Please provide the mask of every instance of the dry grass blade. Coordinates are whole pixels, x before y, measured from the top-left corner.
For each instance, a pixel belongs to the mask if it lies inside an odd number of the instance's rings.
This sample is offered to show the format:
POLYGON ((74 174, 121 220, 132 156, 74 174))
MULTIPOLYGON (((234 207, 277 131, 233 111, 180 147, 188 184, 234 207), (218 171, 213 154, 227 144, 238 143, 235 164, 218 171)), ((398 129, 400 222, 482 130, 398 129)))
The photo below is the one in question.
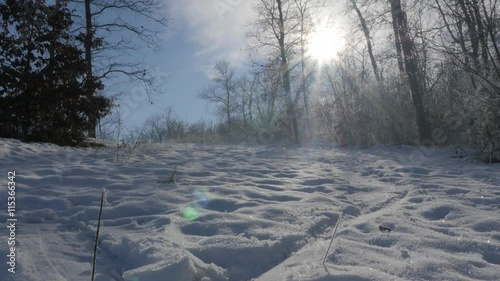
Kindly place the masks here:
POLYGON ((331 240, 328 248, 325 254, 325 256, 322 264, 325 265, 325 264, 327 257, 328 253, 330 250, 332 243, 334 239, 339 225, 342 219, 343 215, 343 213, 342 213, 339 218, 339 219, 336 224, 331 240))

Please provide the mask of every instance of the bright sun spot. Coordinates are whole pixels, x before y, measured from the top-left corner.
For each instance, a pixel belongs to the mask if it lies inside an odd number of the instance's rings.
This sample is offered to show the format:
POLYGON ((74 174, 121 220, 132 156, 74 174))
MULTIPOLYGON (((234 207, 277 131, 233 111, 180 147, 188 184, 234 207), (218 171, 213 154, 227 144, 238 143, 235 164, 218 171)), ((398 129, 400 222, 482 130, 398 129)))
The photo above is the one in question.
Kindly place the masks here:
POLYGON ((331 27, 326 24, 322 24, 317 27, 315 32, 311 36, 309 40, 308 47, 308 51, 312 58, 316 60, 321 63, 327 62, 336 57, 338 52, 342 50, 344 46, 345 41, 337 28, 331 27))

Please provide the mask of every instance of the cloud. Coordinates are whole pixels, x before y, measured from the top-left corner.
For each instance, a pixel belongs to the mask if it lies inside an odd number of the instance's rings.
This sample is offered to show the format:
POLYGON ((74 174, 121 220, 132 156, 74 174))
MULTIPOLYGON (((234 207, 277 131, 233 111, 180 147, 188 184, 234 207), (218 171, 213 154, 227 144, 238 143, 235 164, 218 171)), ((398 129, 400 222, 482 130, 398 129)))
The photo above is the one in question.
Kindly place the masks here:
MULTIPOLYGON (((211 69, 216 61, 224 59, 235 65, 241 64, 248 55, 246 49, 248 45, 245 35, 253 13, 252 5, 256 0, 167 0, 171 15, 179 28, 179 32, 187 32, 189 40, 197 45, 199 49, 194 56, 199 62, 201 68, 209 67, 211 69)), ((204 71, 208 69, 201 69, 204 71)))

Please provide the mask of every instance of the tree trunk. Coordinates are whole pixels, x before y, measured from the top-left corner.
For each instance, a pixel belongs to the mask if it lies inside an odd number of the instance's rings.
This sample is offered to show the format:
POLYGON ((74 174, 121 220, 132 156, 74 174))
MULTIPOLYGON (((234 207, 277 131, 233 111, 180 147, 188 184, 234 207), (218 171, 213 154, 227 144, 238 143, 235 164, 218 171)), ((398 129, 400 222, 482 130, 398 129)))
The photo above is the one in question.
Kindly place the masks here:
POLYGON ((373 49, 371 39, 370 32, 367 26, 366 21, 363 16, 357 5, 356 0, 351 0, 352 5, 358 16, 360 21, 367 45, 368 52, 371 62, 373 71, 376 79, 379 84, 383 83, 382 82, 382 79, 378 70, 378 68, 376 60, 373 53, 373 49))
POLYGON ((476 21, 478 33, 478 39, 480 43, 481 47, 481 56, 484 70, 486 74, 488 73, 489 57, 488 43, 487 32, 485 27, 477 0, 472 0, 472 3, 469 4, 472 5, 473 14, 476 21))
MULTIPOLYGON (((493 47, 495 51, 496 56, 496 60, 500 63, 500 49, 499 49, 494 30, 495 30, 495 24, 491 17, 488 14, 488 10, 485 4, 484 0, 481 0, 481 5, 487 25, 486 29, 490 37, 490 43, 493 47)), ((492 58, 492 63, 496 64, 493 59, 492 58)), ((495 6, 492 8, 496 8, 496 4, 495 6)), ((495 68, 497 68, 496 65, 495 68)))
MULTIPOLYGON (((230 98, 230 93, 229 89, 226 88, 226 102, 227 100, 225 111, 226 111, 226 115, 228 127, 228 136, 230 141, 232 141, 232 124, 231 115, 230 98)), ((226 82, 226 86, 227 88, 227 84, 226 82)))
POLYGON ((474 64, 475 69, 481 72, 480 70, 481 68, 479 58, 479 38, 475 23, 471 16, 473 16, 467 8, 466 4, 465 4, 464 0, 456 0, 461 8, 462 12, 463 19, 467 26, 468 32, 468 36, 469 36, 472 49, 472 52, 470 52, 470 55, 474 64))
MULTIPOLYGON (((86 28, 86 36, 84 45, 85 49, 85 53, 87 86, 87 93, 89 100, 94 94, 93 80, 92 63, 92 43, 93 39, 92 20, 91 7, 90 9, 91 0, 85 0, 85 6, 86 28)), ((96 134, 97 118, 94 116, 88 116, 89 120, 88 119, 89 124, 88 129, 88 136, 92 138, 96 138, 96 134)))
POLYGON ((468 71, 470 76, 471 82, 474 88, 477 87, 474 85, 476 85, 474 77, 470 72, 469 70, 470 66, 469 56, 467 48, 465 44, 465 41, 461 27, 461 24, 457 23, 458 35, 460 37, 455 36, 453 30, 452 32, 451 27, 446 18, 446 16, 440 4, 439 0, 435 0, 438 10, 442 18, 446 28, 450 36, 453 40, 453 42, 458 42, 460 45, 462 53, 464 57, 464 62, 465 66, 468 71))
POLYGON ((306 50, 304 35, 305 37, 304 22, 304 16, 302 13, 301 26, 301 79, 302 79, 301 83, 303 98, 304 105, 306 118, 307 133, 307 137, 309 141, 312 140, 312 130, 309 111, 308 95, 306 82, 305 63, 305 48, 306 50))
MULTIPOLYGON (((394 35, 395 45, 397 56, 398 66, 400 73, 400 75, 404 75, 405 71, 404 65, 404 61, 401 48, 401 43, 398 30, 398 26, 397 22, 398 22, 395 14, 393 10, 392 15, 392 22, 394 35)), ((391 6, 394 5, 393 2, 395 0, 388 0, 391 2, 391 6)))
POLYGON ((423 100, 423 95, 424 95, 422 87, 421 78, 418 71, 418 59, 415 52, 413 39, 409 36, 407 23, 406 14, 402 9, 400 0, 391 0, 391 9, 394 21, 395 19, 398 33, 394 35, 399 38, 404 56, 405 71, 409 82, 413 102, 416 112, 418 130, 419 130, 420 143, 431 140, 431 134, 428 122, 425 114, 425 110, 423 100))
POLYGON ((287 101, 287 116, 292 127, 291 127, 295 141, 295 143, 299 143, 299 137, 298 132, 297 119, 295 114, 295 110, 291 92, 290 70, 288 64, 288 60, 286 54, 285 42, 284 21, 282 6, 282 0, 276 0, 278 8, 279 16, 279 22, 280 32, 279 41, 281 60, 281 68, 283 79, 283 84, 286 97, 287 101))

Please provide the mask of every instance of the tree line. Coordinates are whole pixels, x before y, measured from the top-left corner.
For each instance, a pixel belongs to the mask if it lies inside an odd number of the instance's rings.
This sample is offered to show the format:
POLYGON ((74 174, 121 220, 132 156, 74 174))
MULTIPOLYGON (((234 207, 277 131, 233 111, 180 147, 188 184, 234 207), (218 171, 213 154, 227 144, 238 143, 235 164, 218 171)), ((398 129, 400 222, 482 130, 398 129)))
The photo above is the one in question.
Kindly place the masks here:
POLYGON ((330 63, 322 66, 315 63, 308 52, 308 42, 315 28, 315 21, 325 9, 325 1, 305 0, 258 0, 254 8, 255 17, 246 35, 251 43, 251 68, 243 70, 244 74, 237 76, 235 68, 225 61, 218 62, 214 68, 214 77, 210 85, 200 90, 198 97, 218 106, 216 114, 224 128, 224 140, 238 142, 263 130, 271 131, 275 141, 299 143, 317 139, 325 141, 366 146, 384 143, 436 146, 454 145, 479 149, 482 159, 493 162, 500 160, 500 25, 497 2, 482 0, 390 0, 386 1, 348 0, 343 3, 343 10, 351 19, 344 23, 349 34, 346 48, 330 63))

